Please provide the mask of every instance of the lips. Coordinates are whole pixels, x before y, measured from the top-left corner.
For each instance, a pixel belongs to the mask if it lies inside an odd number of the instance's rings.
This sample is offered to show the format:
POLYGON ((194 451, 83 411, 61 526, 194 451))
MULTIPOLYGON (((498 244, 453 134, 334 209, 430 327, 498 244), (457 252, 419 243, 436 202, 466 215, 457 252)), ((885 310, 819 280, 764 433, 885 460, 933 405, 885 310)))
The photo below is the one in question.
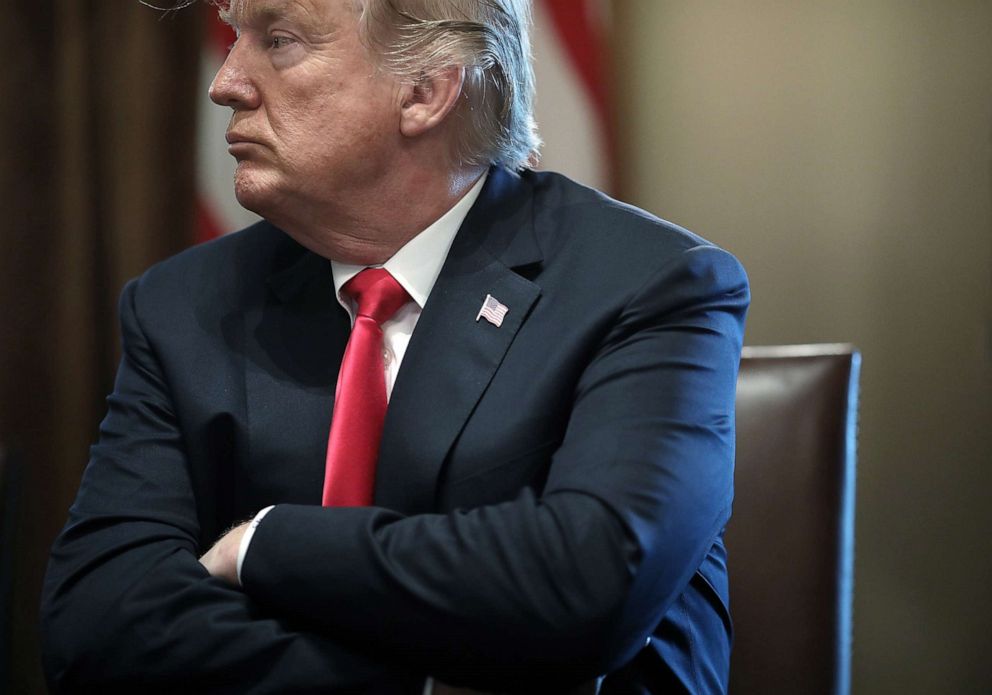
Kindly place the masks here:
POLYGON ((259 157, 264 156, 264 152, 267 148, 264 142, 236 132, 230 132, 225 135, 228 145, 227 152, 241 162, 247 159, 255 159, 259 157))
POLYGON ((263 144, 258 141, 247 136, 232 132, 228 132, 225 137, 228 145, 243 144, 263 144))

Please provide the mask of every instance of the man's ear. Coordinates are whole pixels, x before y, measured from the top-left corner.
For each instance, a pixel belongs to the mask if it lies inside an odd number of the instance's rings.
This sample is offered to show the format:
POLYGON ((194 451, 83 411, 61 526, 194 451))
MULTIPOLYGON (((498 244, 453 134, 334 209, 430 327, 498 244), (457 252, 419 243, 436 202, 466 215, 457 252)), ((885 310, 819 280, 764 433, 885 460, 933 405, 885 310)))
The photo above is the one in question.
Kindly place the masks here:
POLYGON ((461 94, 464 81, 464 69, 456 65, 433 75, 424 74, 418 82, 408 88, 401 109, 400 129, 403 136, 414 137, 424 134, 441 123, 454 108, 461 94))

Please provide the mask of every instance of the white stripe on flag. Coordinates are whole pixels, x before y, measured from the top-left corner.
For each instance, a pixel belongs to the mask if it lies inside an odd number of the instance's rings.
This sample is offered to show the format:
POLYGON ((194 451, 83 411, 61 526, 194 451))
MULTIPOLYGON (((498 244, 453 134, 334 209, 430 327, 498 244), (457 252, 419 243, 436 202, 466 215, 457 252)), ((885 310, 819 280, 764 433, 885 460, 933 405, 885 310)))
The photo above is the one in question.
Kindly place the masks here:
MULTIPOLYGON (((213 78, 225 59, 225 49, 217 40, 215 32, 205 31, 201 50, 197 131, 197 187, 201 205, 208 213, 218 228, 215 232, 226 233, 249 225, 259 220, 257 216, 241 207, 234 194, 233 183, 236 162, 227 151, 225 133, 231 117, 231 109, 213 104, 209 99, 208 90, 213 78)), ((216 8, 206 4, 203 9, 211 15, 206 21, 218 22, 216 8)))
MULTIPOLYGON (((559 33, 555 29, 553 17, 542 0, 534 2, 534 32, 532 38, 534 52, 537 93, 535 110, 540 134, 544 142, 539 168, 561 172, 587 185, 609 192, 613 186, 610 148, 607 133, 607 124, 603 122, 593 103, 593 98, 572 61, 559 33)), ((591 18, 598 22, 602 22, 602 13, 592 11, 599 6, 595 0, 574 0, 575 12, 589 12, 591 18)), ((593 51, 593 46, 577 46, 578 50, 593 51)))

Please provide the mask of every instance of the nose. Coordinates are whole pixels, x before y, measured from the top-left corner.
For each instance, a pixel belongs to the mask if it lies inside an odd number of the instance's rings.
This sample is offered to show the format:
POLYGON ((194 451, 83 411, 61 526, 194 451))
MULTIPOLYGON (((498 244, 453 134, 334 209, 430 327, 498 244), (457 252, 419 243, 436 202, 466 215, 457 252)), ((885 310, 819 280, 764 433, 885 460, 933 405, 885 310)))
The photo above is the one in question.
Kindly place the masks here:
POLYGON ((244 110, 257 108, 259 104, 259 92, 250 75, 237 41, 228 54, 223 64, 215 76, 209 88, 209 97, 216 104, 229 107, 235 110, 244 110))

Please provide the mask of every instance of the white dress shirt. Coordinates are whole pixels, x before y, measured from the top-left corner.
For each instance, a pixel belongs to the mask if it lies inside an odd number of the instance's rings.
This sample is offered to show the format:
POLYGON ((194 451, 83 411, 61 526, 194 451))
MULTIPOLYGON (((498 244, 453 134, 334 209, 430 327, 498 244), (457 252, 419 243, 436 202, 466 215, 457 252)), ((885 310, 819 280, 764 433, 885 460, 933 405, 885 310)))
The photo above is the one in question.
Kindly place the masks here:
MULTIPOLYGON (((462 198, 440 218, 408 242, 380 267, 386 269, 408 293, 413 300, 400 308, 394 316, 382 324, 386 391, 388 400, 410 338, 440 272, 454 238, 469 210, 475 202, 488 175, 484 174, 462 198)), ((331 265, 338 302, 347 310, 354 326, 356 303, 341 292, 342 285, 368 266, 344 264, 332 260, 331 265)))

